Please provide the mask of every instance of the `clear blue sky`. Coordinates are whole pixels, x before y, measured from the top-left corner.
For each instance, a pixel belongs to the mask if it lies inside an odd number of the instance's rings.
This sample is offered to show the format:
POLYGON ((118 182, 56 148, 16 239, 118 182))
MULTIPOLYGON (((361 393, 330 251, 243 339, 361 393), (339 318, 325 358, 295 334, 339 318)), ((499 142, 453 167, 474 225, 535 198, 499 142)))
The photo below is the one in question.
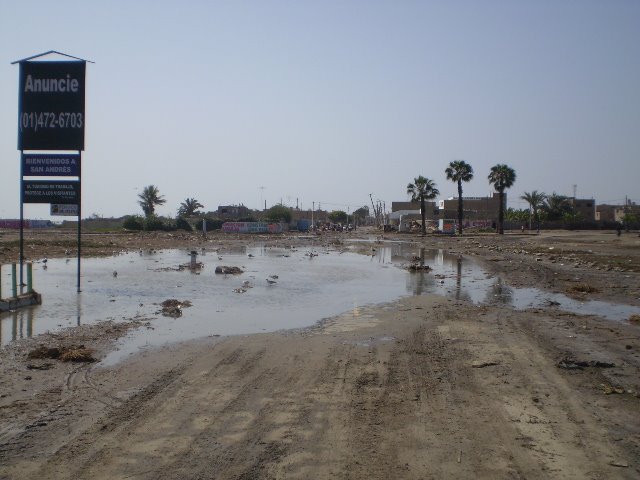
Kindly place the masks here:
MULTIPOLYGON (((509 193, 511 207, 526 207, 517 197, 533 189, 572 195, 574 183, 579 197, 594 197, 598 203, 640 199, 640 8, 639 0, 436 1, 58 1, 0 0, 0 218, 17 217, 19 210, 19 153, 16 149, 18 69, 9 62, 52 49, 96 61, 88 67, 86 103, 86 147, 83 158, 83 215, 113 216, 140 212, 136 195, 145 185, 156 184, 168 202, 158 213, 172 216, 185 197, 196 197, 210 211, 222 204, 243 204, 256 209, 261 199, 309 208, 313 200, 325 209, 352 209, 369 204, 369 195, 386 202, 407 200, 406 185, 418 174, 434 179, 444 198, 457 193, 443 172, 451 160, 464 159, 473 166, 476 178, 464 186, 466 196, 488 195, 489 167, 502 162, 516 169, 517 181, 509 193)), ((26 217, 47 219, 48 207, 26 205, 26 217)))

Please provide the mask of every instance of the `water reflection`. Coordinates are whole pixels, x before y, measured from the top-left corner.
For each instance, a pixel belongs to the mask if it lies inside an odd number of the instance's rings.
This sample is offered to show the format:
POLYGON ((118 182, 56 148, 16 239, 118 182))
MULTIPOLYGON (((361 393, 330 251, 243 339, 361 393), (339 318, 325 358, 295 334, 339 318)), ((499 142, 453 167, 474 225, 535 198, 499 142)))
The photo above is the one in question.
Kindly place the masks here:
POLYGON ((5 344, 19 339, 32 337, 34 330, 34 312, 32 308, 27 308, 21 310, 5 313, 2 316, 2 322, 0 325, 0 344, 5 344))
POLYGON ((472 259, 441 250, 431 250, 401 243, 386 246, 373 244, 369 256, 345 252, 343 248, 331 249, 309 247, 289 248, 274 246, 249 247, 237 246, 223 250, 210 250, 209 255, 197 250, 205 267, 196 275, 176 269, 178 265, 188 263, 190 250, 143 251, 106 258, 84 260, 81 295, 75 292, 75 266, 62 259, 50 259, 48 271, 34 266, 35 289, 43 294, 43 305, 0 315, 0 344, 66 327, 110 319, 118 320, 138 316, 153 317, 154 330, 146 330, 130 341, 132 345, 153 345, 211 335, 241 334, 309 326, 319 320, 348 311, 358 312, 361 306, 392 301, 404 295, 436 294, 480 304, 497 304, 519 309, 546 306, 552 301, 561 309, 583 314, 593 314, 612 319, 627 319, 631 313, 640 313, 639 308, 602 302, 581 302, 537 289, 515 289, 498 277, 492 277, 472 259), (193 307, 186 310, 181 320, 157 318, 158 304, 169 298, 192 301, 193 307), (241 276, 213 274, 217 265, 238 266, 245 271, 241 276), (422 265, 430 265, 431 271, 408 271, 404 268, 414 259, 422 265), (246 280, 251 286, 243 294, 234 293, 246 280), (268 285, 266 279, 275 274, 279 276, 276 285, 268 285), (308 252, 316 252, 318 256, 309 257, 308 252))
POLYGON ((510 305, 513 301, 513 296, 514 290, 503 281, 501 277, 498 277, 495 283, 491 287, 491 288, 487 293, 486 303, 491 304, 495 304, 510 305))

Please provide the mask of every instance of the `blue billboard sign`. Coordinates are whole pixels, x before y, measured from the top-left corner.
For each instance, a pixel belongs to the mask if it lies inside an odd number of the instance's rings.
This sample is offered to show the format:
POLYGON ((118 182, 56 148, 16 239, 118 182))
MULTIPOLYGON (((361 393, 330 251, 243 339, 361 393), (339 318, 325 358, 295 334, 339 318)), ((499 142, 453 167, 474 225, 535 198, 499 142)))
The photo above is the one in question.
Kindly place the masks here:
POLYGON ((82 61, 64 61, 42 62, 20 61, 19 91, 18 150, 84 150, 85 112, 85 79, 86 63, 82 61))
POLYGON ((22 193, 23 197, 23 203, 45 203, 68 204, 80 204, 80 183, 77 181, 53 181, 31 180, 23 180, 23 189, 22 193))
POLYGON ((80 176, 80 154, 22 154, 22 168, 23 176, 39 176, 68 177, 66 176, 76 177, 80 176))

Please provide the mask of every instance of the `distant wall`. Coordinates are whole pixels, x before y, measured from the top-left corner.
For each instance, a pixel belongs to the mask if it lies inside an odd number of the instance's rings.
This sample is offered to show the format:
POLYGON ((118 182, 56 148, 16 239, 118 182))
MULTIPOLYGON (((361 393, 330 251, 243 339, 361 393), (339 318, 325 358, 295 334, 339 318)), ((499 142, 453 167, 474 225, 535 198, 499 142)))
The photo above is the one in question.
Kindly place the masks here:
MULTIPOLYGON (((23 220, 23 228, 30 228, 34 229, 39 228, 47 228, 55 226, 51 221, 47 220, 23 220)), ((11 229, 20 229, 20 219, 15 220, 11 220, 0 220, 0 228, 11 229)))
POLYGON ((222 227, 223 232, 228 233, 282 233, 284 230, 284 225, 277 223, 255 222, 225 222, 222 227))

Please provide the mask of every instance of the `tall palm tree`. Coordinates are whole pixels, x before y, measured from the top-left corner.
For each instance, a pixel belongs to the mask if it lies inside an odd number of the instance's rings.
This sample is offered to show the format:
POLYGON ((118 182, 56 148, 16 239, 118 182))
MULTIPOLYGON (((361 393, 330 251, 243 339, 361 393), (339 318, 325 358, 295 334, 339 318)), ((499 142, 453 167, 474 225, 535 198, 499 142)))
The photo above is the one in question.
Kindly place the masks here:
POLYGON ((409 183, 407 186, 407 192, 411 197, 411 201, 420 201, 421 206, 422 228, 422 234, 426 236, 426 222, 425 199, 433 199, 440 193, 436 186, 435 182, 433 180, 420 176, 414 178, 414 183, 409 183))
POLYGON ((473 177, 473 168, 463 160, 456 160, 451 162, 445 171, 447 179, 457 183, 458 191, 458 232, 461 236, 463 232, 463 209, 462 186, 462 182, 469 182, 473 177))
POLYGON ((186 217, 190 217, 194 216, 198 214, 198 209, 204 207, 197 199, 193 198, 186 198, 184 202, 182 202, 177 212, 179 216, 186 217))
POLYGON ((549 220, 557 220, 562 219, 564 215, 573 211, 572 205, 568 197, 554 192, 547 196, 543 208, 547 212, 549 220))
POLYGON ((539 216, 538 218, 539 211, 544 205, 547 195, 543 192, 539 192, 535 190, 531 192, 525 192, 520 198, 526 201, 529 205, 529 231, 532 227, 532 219, 535 218, 539 223, 539 216))
POLYGON ((505 189, 509 188, 514 184, 516 177, 515 171, 510 167, 505 164, 497 164, 491 168, 490 174, 488 176, 489 183, 493 185, 495 189, 499 194, 499 205, 498 228, 498 234, 504 234, 504 193, 505 189))
POLYGON ((166 199, 159 193, 159 189, 154 185, 149 185, 143 188, 142 193, 138 194, 139 201, 138 202, 142 208, 145 215, 147 217, 154 215, 155 211, 155 207, 166 203, 166 199))

